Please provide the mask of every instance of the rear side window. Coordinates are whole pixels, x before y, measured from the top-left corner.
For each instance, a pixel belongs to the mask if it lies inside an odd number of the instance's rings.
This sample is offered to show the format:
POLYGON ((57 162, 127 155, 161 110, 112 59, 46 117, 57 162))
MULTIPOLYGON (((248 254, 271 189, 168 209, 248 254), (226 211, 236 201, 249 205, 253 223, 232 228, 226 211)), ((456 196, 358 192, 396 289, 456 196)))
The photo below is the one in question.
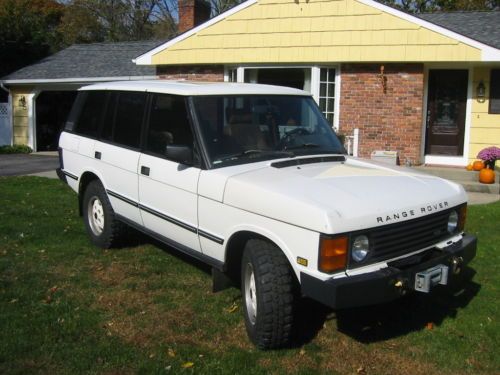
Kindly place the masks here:
POLYGON ((146 93, 142 92, 115 92, 110 94, 107 110, 104 119, 104 124, 101 136, 103 140, 108 140, 132 148, 139 148, 140 144, 141 130, 146 104, 146 93))
POLYGON ((105 105, 106 92, 100 91, 90 91, 80 94, 78 100, 74 103, 77 105, 83 101, 79 115, 75 125, 74 126, 74 131, 78 134, 94 138, 98 136, 99 129, 105 105), (82 95, 84 97, 80 99, 82 95))
POLYGON ((184 97, 171 95, 158 94, 154 94, 152 98, 151 108, 145 150, 151 153, 165 156, 166 146, 170 144, 175 145, 180 145, 193 146, 193 139, 184 97))

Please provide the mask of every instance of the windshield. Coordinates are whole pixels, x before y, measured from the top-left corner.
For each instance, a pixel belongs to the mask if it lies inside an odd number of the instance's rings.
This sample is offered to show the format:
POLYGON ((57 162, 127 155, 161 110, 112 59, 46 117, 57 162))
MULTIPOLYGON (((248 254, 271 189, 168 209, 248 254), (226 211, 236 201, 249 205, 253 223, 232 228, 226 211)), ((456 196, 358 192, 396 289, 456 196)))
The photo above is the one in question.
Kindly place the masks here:
POLYGON ((247 96, 195 96, 192 101, 205 145, 213 168, 269 159, 318 154, 343 154, 345 151, 339 140, 311 97, 299 96, 265 96, 249 95, 247 96))

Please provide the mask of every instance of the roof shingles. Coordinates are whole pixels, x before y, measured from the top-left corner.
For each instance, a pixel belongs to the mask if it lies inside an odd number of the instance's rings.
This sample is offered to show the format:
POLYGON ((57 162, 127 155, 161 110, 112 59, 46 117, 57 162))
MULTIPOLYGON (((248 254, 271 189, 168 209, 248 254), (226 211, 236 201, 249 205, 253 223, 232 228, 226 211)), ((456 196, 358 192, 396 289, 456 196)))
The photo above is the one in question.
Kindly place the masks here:
POLYGON ((495 48, 500 49, 500 11, 461 11, 456 12, 446 12, 426 13, 418 14, 417 16, 427 21, 455 32, 495 48))
POLYGON ((11 80, 62 79, 72 79, 112 77, 151 76, 156 75, 155 66, 140 66, 133 63, 132 59, 144 52, 149 50, 158 45, 159 41, 142 41, 138 42, 100 43, 73 45, 33 64, 0 78, 5 81, 11 80))

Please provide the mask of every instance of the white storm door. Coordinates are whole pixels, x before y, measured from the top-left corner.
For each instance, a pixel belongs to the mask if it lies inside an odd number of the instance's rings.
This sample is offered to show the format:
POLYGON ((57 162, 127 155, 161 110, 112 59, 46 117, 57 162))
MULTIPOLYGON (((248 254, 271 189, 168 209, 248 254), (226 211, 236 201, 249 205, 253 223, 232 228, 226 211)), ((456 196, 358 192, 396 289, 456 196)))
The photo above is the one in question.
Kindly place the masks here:
POLYGON ((103 182, 114 211, 125 218, 142 225, 142 221, 138 206, 138 179, 137 170, 140 153, 126 148, 98 141, 95 145, 94 157, 100 161, 98 169, 102 176, 103 182))
POLYGON ((197 230, 198 226, 197 201, 197 187, 200 169, 183 165, 163 158, 141 153, 139 164, 139 205, 144 225, 147 229, 188 248, 197 251, 201 251, 197 230))

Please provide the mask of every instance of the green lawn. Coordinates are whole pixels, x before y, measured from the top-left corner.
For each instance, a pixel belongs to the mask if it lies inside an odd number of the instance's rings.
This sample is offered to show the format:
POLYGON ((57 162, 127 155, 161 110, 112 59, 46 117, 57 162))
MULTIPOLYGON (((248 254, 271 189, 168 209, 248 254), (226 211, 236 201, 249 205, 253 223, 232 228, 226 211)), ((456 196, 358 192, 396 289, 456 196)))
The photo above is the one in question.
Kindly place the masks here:
POLYGON ((146 240, 127 248, 103 251, 92 246, 87 238, 82 221, 78 215, 76 195, 59 181, 33 177, 0 178, 0 373, 5 374, 126 374, 131 373, 266 374, 271 373, 302 374, 426 374, 449 373, 491 374, 500 372, 499 288, 500 284, 500 203, 469 207, 467 230, 479 236, 478 256, 464 276, 464 282, 450 291, 438 290, 430 296, 418 294, 387 305, 335 313, 311 301, 302 302, 301 333, 293 349, 261 353, 250 344, 244 329, 239 290, 231 289, 215 294, 211 294, 211 277, 206 267, 146 240))

